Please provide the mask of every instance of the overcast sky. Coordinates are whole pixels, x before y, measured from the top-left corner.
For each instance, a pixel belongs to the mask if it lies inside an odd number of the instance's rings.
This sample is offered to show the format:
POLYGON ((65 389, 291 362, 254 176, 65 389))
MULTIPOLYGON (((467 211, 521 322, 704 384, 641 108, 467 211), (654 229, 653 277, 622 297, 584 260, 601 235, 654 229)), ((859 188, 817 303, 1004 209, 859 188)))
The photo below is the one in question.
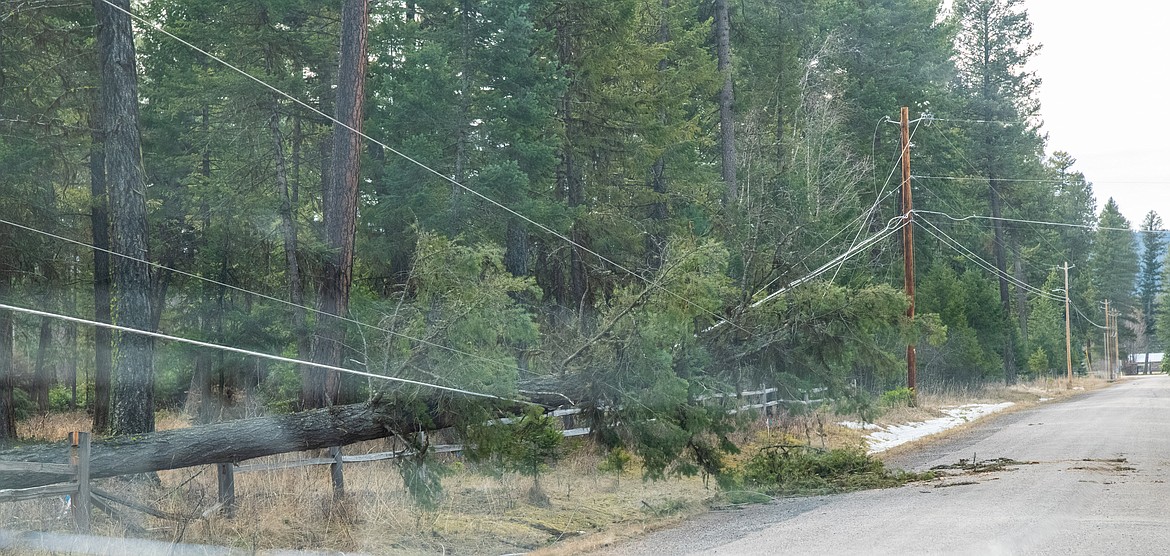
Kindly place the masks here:
POLYGON ((1170 228, 1170 58, 1169 7, 1161 1, 1137 0, 1114 0, 1103 2, 1083 0, 1024 0, 1033 26, 1033 39, 1044 46, 1031 65, 1043 81, 1039 92, 1044 131, 1049 134, 1048 151, 1067 150, 1078 162, 1075 167, 1093 183, 1099 210, 1111 196, 1136 230, 1147 211, 1155 210, 1170 228))

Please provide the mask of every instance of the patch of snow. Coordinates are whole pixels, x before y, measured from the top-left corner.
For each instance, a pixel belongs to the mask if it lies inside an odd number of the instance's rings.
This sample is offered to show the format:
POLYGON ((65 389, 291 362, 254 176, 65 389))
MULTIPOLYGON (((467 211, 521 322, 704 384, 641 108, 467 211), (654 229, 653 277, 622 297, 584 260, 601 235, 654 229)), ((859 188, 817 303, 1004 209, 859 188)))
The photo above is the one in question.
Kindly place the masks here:
POLYGON ((839 423, 838 424, 847 428, 855 430, 872 430, 881 429, 881 426, 872 423, 868 423, 848 421, 844 421, 839 423))
POLYGON ((941 410, 946 416, 921 422, 893 425, 866 435, 869 448, 868 453, 873 454, 944 431, 1012 406, 1014 402, 1004 402, 997 404, 970 404, 941 410))
POLYGON ((1053 399, 1054 398, 1048 397, 1042 397, 1037 401, 1042 402, 1049 401, 1053 399))

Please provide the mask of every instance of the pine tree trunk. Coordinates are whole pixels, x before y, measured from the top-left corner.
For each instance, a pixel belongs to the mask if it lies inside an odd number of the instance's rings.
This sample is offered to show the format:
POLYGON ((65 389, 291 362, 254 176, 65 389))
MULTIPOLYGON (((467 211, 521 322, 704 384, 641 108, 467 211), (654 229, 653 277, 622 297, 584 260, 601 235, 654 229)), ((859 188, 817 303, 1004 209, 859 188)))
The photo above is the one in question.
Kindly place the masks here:
POLYGON ((297 348, 298 357, 303 359, 310 356, 311 348, 304 307, 303 284, 298 259, 298 236, 284 154, 284 146, 279 123, 279 106, 274 98, 273 103, 273 113, 269 123, 272 134, 278 198, 280 202, 279 209, 287 275, 290 302, 294 305, 292 317, 293 332, 297 348))
MULTIPOLYGON (((146 190, 142 165, 134 40, 129 15, 106 5, 104 0, 94 0, 101 30, 99 44, 101 64, 107 175, 110 185, 110 203, 113 228, 112 243, 114 251, 141 260, 147 260, 146 190)), ((154 431, 154 406, 153 339, 144 336, 122 333, 116 336, 116 355, 114 365, 114 391, 113 430, 120 435, 154 431)), ((150 330, 152 322, 150 269, 146 264, 119 257, 113 261, 114 286, 116 290, 115 318, 118 325, 150 330)), ((129 10, 129 0, 113 0, 117 6, 129 10)))
MULTIPOLYGON (((665 155, 660 155, 651 167, 650 186, 654 200, 649 207, 648 215, 651 220, 650 231, 646 236, 646 264, 650 273, 655 273, 662 267, 667 242, 665 225, 668 218, 666 168, 665 155)), ((659 25, 658 42, 662 44, 670 43, 671 35, 668 19, 669 15, 670 0, 661 0, 662 13, 659 25)), ((658 64, 658 72, 664 72, 668 67, 667 60, 663 57, 658 64)), ((662 108, 659 112, 659 122, 665 126, 667 122, 666 111, 662 108)))
MULTIPOLYGON (((356 133, 336 123, 333 132, 332 173, 322 201, 327 245, 331 251, 325 260, 318 302, 321 312, 341 316, 347 315, 353 262, 360 166, 361 139, 356 133)), ((367 61, 368 2, 364 0, 345 0, 343 4, 341 44, 336 106, 336 118, 351 129, 361 130, 365 95, 364 90, 367 61)), ((342 320, 325 318, 319 321, 313 349, 313 361, 338 366, 342 363, 346 328, 342 320)), ((306 407, 322 407, 336 402, 340 388, 340 372, 326 372, 320 389, 314 387, 303 401, 306 407)), ((318 370, 309 374, 314 375, 323 373, 318 370)))
MULTIPOLYGON (((1029 311, 1027 293, 1023 288, 1015 288, 1016 292, 1017 320, 1019 328, 1019 343, 1023 346, 1028 346, 1029 338, 1028 325, 1029 311)), ((1013 233, 1010 240, 1013 257, 1013 276, 1018 283, 1026 283, 1023 265, 1023 260, 1020 256, 1018 241, 1013 233)))
MULTIPOLYGON (((65 326, 64 341, 67 352, 65 375, 70 391, 69 411, 75 411, 78 406, 78 398, 77 393, 79 360, 80 354, 78 323, 67 323, 65 326)), ((73 315, 77 314, 77 296, 75 290, 71 290, 67 296, 67 313, 73 315)), ((78 273, 74 266, 70 273, 74 280, 78 273)))
MULTIPOLYGON (((1002 203, 999 180, 994 177, 989 177, 990 204, 993 220, 993 227, 994 241, 993 248, 998 277, 1000 299, 1005 323, 1011 323, 1011 302, 1007 268, 1004 225, 1001 219, 1002 213, 1002 203)), ((1017 371, 1014 356, 1014 338, 1012 333, 1010 329, 1005 336, 1003 356, 1005 371, 1005 380, 1009 386, 1015 383, 1017 371)))
MULTIPOLYGON (((110 256, 107 251, 110 247, 110 237, 106 173, 105 169, 104 120, 101 99, 95 94, 90 116, 91 137, 90 162, 91 220, 92 237, 94 246, 93 253, 94 276, 93 283, 94 307, 94 321, 111 324, 111 285, 110 256)), ((98 434, 104 434, 110 431, 112 358, 112 331, 102 327, 93 327, 93 334, 95 355, 94 363, 93 431, 98 434)), ((99 46, 104 40, 104 32, 99 24, 98 28, 99 46)))
POLYGON ((528 233, 524 223, 518 218, 513 217, 508 219, 506 232, 506 248, 504 256, 504 266, 513 276, 524 277, 528 275, 529 265, 528 233))
MULTIPOLYGON (((37 354, 35 360, 33 378, 33 396, 39 412, 46 414, 49 410, 49 392, 53 382, 52 377, 53 373, 51 367, 47 363, 48 352, 52 343, 52 319, 48 317, 42 317, 39 329, 37 354)), ((47 301, 49 296, 45 295, 43 304, 47 311, 52 309, 47 301)))
MULTIPOLYGON (((8 444, 16 439, 16 423, 14 399, 14 314, 10 311, 0 311, 0 444, 8 444)), ((12 287, 12 276, 0 264, 0 299, 10 299, 12 287)), ((5 243, 0 242, 0 247, 5 243)))
POLYGON ((725 202, 729 205, 736 203, 739 195, 736 172, 736 159, 733 105, 734 101, 731 56, 729 11, 726 0, 715 0, 715 36, 717 44, 717 67, 723 78, 723 85, 719 95, 720 133, 721 146, 722 176, 725 183, 725 202))

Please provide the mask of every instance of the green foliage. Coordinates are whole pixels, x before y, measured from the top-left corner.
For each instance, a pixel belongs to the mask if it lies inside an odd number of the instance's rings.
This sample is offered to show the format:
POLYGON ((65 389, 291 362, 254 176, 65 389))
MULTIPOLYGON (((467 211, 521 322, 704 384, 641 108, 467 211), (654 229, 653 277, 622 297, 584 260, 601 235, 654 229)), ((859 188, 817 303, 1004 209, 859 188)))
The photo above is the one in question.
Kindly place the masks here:
MULTIPOLYGON (((63 412, 68 410, 71 399, 72 399, 70 390, 63 385, 57 385, 50 389, 49 394, 49 405, 50 411, 57 412, 63 412)), ((84 403, 84 399, 79 399, 79 404, 84 403)), ((81 389, 81 385, 79 385, 79 390, 81 389)))
POLYGON ((633 459, 632 455, 627 451, 620 447, 616 447, 606 451, 605 457, 599 466, 599 471, 615 473, 620 475, 625 472, 629 467, 633 459))
POLYGON ((406 488, 412 500, 422 508, 433 511, 437 508, 444 498, 444 491, 442 485, 442 478, 451 474, 451 469, 445 464, 435 461, 433 457, 426 452, 426 446, 422 446, 415 454, 399 459, 399 469, 406 488))
POLYGON ((550 465, 556 462, 562 455, 563 436, 557 425, 557 418, 544 414, 541 407, 532 407, 520 417, 512 418, 510 423, 490 422, 482 425, 470 427, 466 436, 473 448, 467 451, 468 456, 474 460, 488 463, 508 471, 513 471, 535 478, 550 465))
POLYGON ((881 461, 870 457, 858 449, 836 449, 828 451, 821 451, 799 446, 774 446, 761 449, 745 463, 742 472, 744 484, 749 487, 780 495, 803 495, 833 493, 875 488, 888 488, 911 482, 933 478, 931 473, 921 474, 888 470, 881 461))
POLYGON ((914 394, 910 389, 906 387, 887 391, 882 394, 879 401, 880 405, 886 408, 908 407, 912 405, 914 394))
POLYGON ((1027 360, 1027 370, 1035 376, 1040 376, 1048 373, 1052 366, 1050 363, 1048 354, 1043 347, 1036 347, 1027 360))

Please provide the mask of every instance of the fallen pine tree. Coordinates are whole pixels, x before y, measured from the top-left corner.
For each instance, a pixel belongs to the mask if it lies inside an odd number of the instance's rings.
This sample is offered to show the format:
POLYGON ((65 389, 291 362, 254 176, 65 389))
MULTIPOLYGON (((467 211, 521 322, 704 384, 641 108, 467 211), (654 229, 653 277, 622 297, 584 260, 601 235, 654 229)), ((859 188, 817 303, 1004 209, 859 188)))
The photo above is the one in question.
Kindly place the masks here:
MULTIPOLYGON (((428 408, 426 419, 419 419, 415 413, 403 410, 403 405, 377 398, 369 402, 337 406, 283 415, 243 419, 193 427, 95 440, 91 447, 90 477, 102 478, 211 464, 233 462, 283 453, 339 446, 401 434, 445 429, 458 424, 458 414, 434 405, 428 408)), ((17 446, 0 452, 0 461, 17 461, 51 463, 69 463, 69 446, 64 442, 17 446)), ((0 489, 26 488, 61 482, 61 475, 0 470, 0 489)))

